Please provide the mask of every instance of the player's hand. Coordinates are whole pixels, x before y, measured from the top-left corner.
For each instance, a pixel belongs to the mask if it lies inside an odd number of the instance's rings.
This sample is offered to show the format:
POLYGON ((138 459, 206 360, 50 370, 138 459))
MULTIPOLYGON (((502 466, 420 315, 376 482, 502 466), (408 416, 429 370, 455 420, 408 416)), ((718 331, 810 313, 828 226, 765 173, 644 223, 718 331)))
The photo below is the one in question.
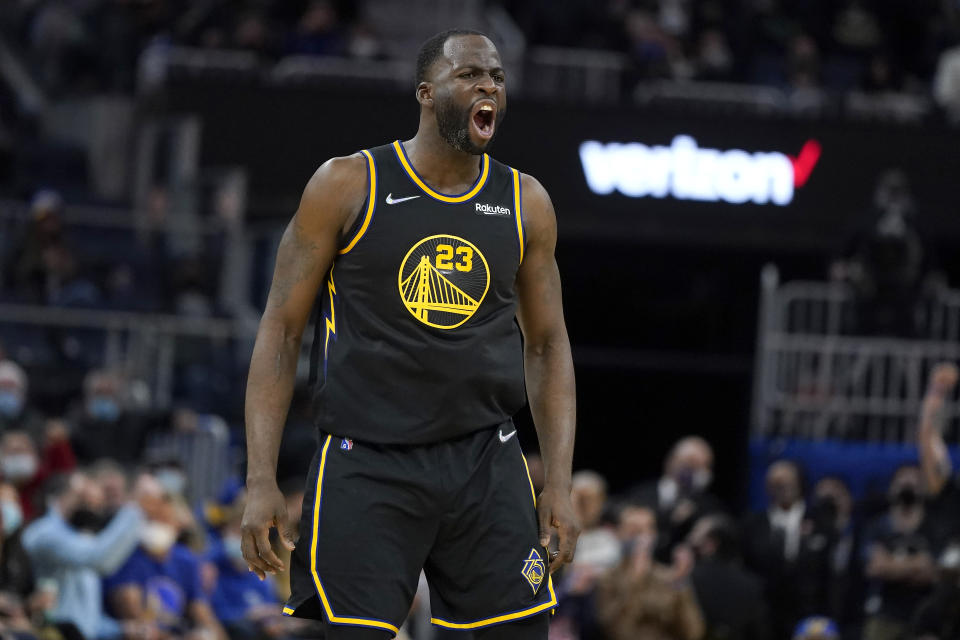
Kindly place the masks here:
POLYGON ((554 488, 548 485, 544 489, 537 501, 540 543, 544 547, 548 548, 552 537, 555 533, 558 538, 558 552, 555 557, 551 555, 549 565, 550 574, 564 564, 572 561, 580 529, 573 510, 569 487, 565 490, 554 488))
POLYGON ((289 527, 285 498, 275 483, 265 486, 248 486, 245 506, 241 526, 241 550, 250 570, 263 580, 267 573, 273 574, 284 569, 284 564, 273 551, 269 539, 269 529, 276 526, 280 534, 281 543, 291 552, 295 547, 289 527))

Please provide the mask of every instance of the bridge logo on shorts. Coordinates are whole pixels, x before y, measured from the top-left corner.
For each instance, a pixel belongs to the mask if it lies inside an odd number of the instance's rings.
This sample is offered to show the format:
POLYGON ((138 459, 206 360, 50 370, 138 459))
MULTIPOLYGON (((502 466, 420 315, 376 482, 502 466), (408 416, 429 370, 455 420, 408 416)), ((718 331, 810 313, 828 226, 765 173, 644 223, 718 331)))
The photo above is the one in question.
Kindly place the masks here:
POLYGON ((546 572, 546 567, 542 558, 536 549, 531 549, 529 556, 524 562, 522 574, 529 584, 535 595, 541 585, 546 572))
POLYGON ((488 263, 477 247, 465 239, 451 235, 442 234, 426 237, 415 244, 404 257, 399 270, 398 279, 399 292, 403 303, 410 313, 422 323, 435 328, 452 329, 460 326, 472 317, 482 302, 489 288, 490 276, 488 263))

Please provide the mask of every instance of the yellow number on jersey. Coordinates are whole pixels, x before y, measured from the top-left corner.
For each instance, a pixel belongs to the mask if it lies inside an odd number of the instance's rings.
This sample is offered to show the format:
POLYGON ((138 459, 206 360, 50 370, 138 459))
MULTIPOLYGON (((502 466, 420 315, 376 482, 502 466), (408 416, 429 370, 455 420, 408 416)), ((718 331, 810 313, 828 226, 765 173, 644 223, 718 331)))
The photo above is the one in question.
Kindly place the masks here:
POLYGON ((436 268, 439 270, 443 270, 448 271, 453 269, 452 259, 454 254, 454 250, 452 246, 447 244, 437 244, 436 268))
POLYGON ((472 271, 473 265, 472 258, 473 260, 473 249, 468 246, 459 246, 456 250, 456 254, 462 258, 462 261, 455 264, 457 271, 468 272, 472 271))

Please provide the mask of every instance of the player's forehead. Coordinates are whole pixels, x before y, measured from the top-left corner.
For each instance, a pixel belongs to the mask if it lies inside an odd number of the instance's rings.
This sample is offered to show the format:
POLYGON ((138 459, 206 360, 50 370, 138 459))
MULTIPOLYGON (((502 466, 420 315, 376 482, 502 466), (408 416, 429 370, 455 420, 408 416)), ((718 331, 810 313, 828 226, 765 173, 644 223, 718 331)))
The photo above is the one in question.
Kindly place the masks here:
POLYGON ((473 67, 484 69, 493 69, 502 67, 500 56, 494 44, 486 36, 469 34, 469 35, 450 36, 444 44, 443 51, 443 60, 448 64, 450 68, 473 67))

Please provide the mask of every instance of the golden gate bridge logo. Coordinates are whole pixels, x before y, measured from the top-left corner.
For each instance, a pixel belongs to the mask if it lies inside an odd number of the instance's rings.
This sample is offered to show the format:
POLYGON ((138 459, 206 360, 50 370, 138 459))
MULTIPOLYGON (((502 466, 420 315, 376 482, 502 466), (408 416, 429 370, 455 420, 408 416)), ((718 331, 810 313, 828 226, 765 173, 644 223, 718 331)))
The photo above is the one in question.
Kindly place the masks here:
POLYGON ((404 305, 413 316, 426 325, 437 328, 450 329, 460 326, 472 317, 484 299, 489 286, 489 268, 485 258, 475 245, 456 236, 442 234, 424 238, 411 248, 402 262, 398 276, 399 292, 404 305))

